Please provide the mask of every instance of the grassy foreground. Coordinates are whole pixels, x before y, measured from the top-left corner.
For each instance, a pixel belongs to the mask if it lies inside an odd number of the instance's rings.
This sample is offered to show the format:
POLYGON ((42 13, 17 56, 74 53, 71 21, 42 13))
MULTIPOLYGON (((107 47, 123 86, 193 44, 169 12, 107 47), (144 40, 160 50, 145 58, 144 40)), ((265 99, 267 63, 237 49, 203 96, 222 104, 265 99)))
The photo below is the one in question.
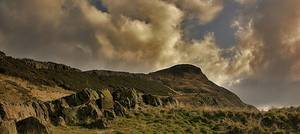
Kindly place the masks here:
POLYGON ((300 133, 300 110, 295 108, 283 109, 275 109, 268 112, 251 111, 244 109, 218 109, 206 107, 197 109, 187 108, 147 108, 147 109, 131 111, 127 117, 119 117, 115 120, 110 129, 104 130, 91 130, 80 128, 66 128, 60 129, 56 128, 56 131, 59 131, 63 134, 71 133, 82 134, 115 133, 176 133, 180 134, 185 133, 232 133, 236 134, 249 133, 258 134, 279 133, 277 134, 286 133, 300 133))

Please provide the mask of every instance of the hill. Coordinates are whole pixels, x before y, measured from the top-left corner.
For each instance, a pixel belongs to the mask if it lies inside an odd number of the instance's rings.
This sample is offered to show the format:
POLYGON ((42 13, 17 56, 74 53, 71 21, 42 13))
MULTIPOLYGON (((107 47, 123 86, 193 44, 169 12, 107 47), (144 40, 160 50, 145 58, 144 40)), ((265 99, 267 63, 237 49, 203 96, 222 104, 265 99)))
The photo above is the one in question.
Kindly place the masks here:
POLYGON ((237 106, 241 107, 246 106, 235 94, 224 88, 217 85, 208 79, 203 73, 201 69, 193 65, 185 64, 180 65, 176 65, 172 67, 155 72, 149 74, 155 79, 160 81, 164 84, 168 86, 178 92, 182 93, 182 97, 178 97, 184 102, 187 102, 195 104, 205 104, 217 106, 223 105, 226 106, 237 106))
POLYGON ((83 71, 66 65, 49 62, 42 62, 29 59, 19 59, 8 56, 0 52, 0 132, 17 133, 23 132, 32 133, 75 133, 81 134, 90 133, 171 133, 259 133, 295 133, 299 132, 299 120, 300 122, 299 108, 293 108, 273 109, 267 112, 260 112, 254 107, 243 103, 238 96, 226 89, 217 85, 208 79, 199 67, 192 65, 185 64, 177 65, 171 67, 147 74, 140 74, 124 72, 118 72, 103 70, 97 70, 83 71))
POLYGON ((27 81, 36 86, 58 87, 64 90, 76 92, 86 88, 95 89, 99 89, 108 88, 112 90, 122 87, 133 88, 142 93, 162 96, 166 96, 170 95, 175 96, 184 103, 196 105, 230 106, 233 107, 248 107, 248 105, 244 104, 237 96, 228 90, 217 85, 210 81, 202 72, 200 68, 192 65, 177 65, 172 67, 148 74, 139 74, 124 72, 118 72, 102 70, 81 71, 81 70, 65 65, 51 62, 42 62, 29 59, 19 59, 8 56, 1 52, 0 61, 0 74, 17 78, 27 81))

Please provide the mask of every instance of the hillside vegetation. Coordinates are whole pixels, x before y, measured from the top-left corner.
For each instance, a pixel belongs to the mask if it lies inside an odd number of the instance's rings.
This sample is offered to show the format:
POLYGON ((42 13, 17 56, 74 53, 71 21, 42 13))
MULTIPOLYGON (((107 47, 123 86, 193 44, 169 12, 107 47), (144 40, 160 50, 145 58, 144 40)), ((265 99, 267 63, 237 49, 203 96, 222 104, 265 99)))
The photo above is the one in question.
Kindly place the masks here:
POLYGON ((82 134, 107 133, 120 133, 129 134, 133 133, 137 134, 150 133, 148 134, 161 133, 172 133, 176 134, 191 133, 198 134, 200 133, 207 134, 267 134, 274 133, 279 134, 292 133, 296 134, 300 132, 300 108, 293 108, 275 109, 265 112, 254 111, 247 109, 221 109, 209 107, 194 108, 182 106, 175 108, 174 107, 168 108, 151 108, 131 111, 126 117, 121 117, 116 119, 110 128, 103 130, 89 130, 79 127, 59 128, 55 127, 51 129, 55 132, 64 133, 72 131, 73 133, 82 134))

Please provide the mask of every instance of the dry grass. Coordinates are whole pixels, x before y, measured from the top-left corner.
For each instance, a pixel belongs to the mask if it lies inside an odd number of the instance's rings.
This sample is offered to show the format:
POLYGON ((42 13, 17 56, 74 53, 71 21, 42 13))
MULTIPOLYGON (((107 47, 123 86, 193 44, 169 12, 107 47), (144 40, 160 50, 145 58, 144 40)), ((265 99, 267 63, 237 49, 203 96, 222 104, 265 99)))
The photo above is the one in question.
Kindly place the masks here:
POLYGON ((34 98, 43 101, 48 101, 53 100, 69 95, 73 93, 72 91, 64 90, 63 88, 57 87, 53 87, 41 85, 37 85, 33 84, 28 81, 18 78, 1 74, 0 75, 0 99, 1 101, 10 102, 20 102, 32 99, 34 98))

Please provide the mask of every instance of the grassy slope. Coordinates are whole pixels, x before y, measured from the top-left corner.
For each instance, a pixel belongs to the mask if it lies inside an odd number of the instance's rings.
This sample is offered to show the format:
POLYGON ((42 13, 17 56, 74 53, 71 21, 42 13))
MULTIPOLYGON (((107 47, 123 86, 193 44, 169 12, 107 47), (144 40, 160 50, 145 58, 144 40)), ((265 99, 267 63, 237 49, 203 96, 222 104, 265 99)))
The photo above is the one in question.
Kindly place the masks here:
POLYGON ((151 109, 140 111, 135 112, 133 116, 129 118, 121 118, 116 121, 113 127, 116 130, 127 133, 141 133, 145 132, 150 133, 214 133, 276 133, 274 132, 283 133, 296 133, 300 131, 300 126, 297 124, 300 120, 300 112, 278 112, 272 111, 264 113, 246 110, 234 110, 202 109, 197 110, 193 109, 181 108, 183 109, 151 109))
POLYGON ((273 110, 266 112, 253 111, 246 109, 219 109, 208 107, 197 108, 183 107, 177 108, 151 108, 133 111, 126 117, 117 118, 109 129, 100 131, 101 130, 89 130, 81 128, 54 128, 53 130, 63 133, 74 132, 79 134, 83 133, 87 134, 102 133, 122 133, 129 134, 133 133, 137 134, 141 133, 176 133, 180 134, 185 133, 209 133, 207 134, 216 133, 227 133, 232 134, 249 133, 260 134, 279 133, 277 134, 286 133, 300 133, 300 127, 299 123, 300 119, 300 109, 289 109, 273 110))

